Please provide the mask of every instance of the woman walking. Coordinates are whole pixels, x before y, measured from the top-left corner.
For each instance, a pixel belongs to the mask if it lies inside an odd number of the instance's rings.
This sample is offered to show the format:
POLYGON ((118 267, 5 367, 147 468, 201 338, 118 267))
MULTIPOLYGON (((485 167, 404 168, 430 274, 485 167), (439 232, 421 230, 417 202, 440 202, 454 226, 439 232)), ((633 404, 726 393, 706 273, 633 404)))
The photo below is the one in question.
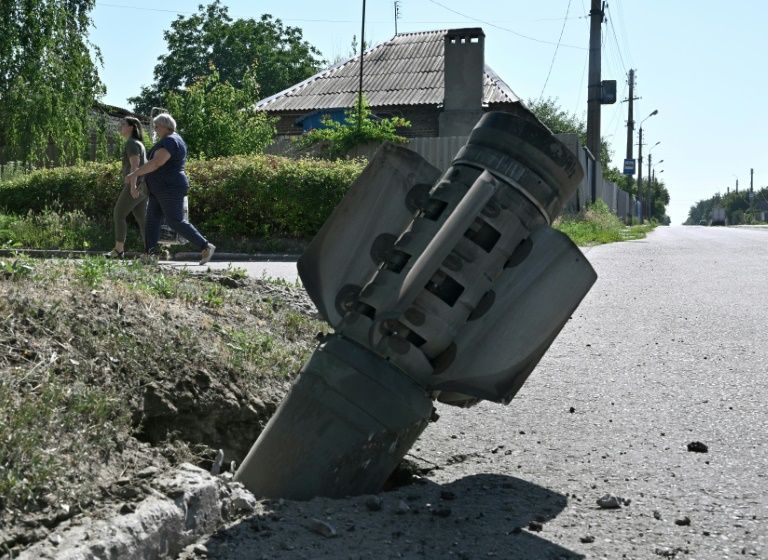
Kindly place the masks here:
POLYGON ((161 217, 165 216, 168 225, 176 232, 201 249, 200 265, 208 263, 215 252, 215 246, 207 241, 197 229, 184 217, 183 202, 189 188, 189 181, 185 171, 187 147, 181 136, 176 131, 176 121, 167 113, 163 113, 153 118, 153 125, 159 139, 149 152, 149 161, 131 173, 128 177, 135 178, 145 176, 148 188, 148 202, 145 231, 145 251, 150 257, 158 255, 158 244, 161 226, 161 217))
POLYGON ((148 161, 143 141, 143 131, 140 121, 133 117, 125 117, 121 123, 120 134, 126 139, 122 154, 122 167, 123 187, 116 202, 113 212, 113 216, 115 235, 115 246, 106 256, 110 258, 124 258, 124 247, 127 234, 127 216, 132 213, 139 227, 142 241, 145 237, 145 219, 148 199, 143 181, 138 182, 136 177, 129 177, 130 174, 148 161))

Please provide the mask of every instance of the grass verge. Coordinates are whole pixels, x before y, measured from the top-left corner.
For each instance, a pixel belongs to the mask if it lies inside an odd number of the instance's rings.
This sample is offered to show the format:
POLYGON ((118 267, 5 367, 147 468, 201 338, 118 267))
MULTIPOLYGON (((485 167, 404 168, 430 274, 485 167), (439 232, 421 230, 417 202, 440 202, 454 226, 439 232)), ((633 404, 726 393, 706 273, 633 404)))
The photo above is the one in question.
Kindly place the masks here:
POLYGON ((558 218, 555 222, 554 227, 569 236, 576 245, 583 246, 616 242, 644 238, 648 232, 652 231, 656 226, 655 222, 629 226, 625 225, 608 207, 603 201, 598 201, 576 216, 567 216, 558 218))
MULTIPOLYGON (((110 216, 100 220, 87 216, 81 210, 67 211, 55 208, 47 208, 38 213, 30 212, 23 215, 6 214, 0 213, 0 248, 62 250, 91 250, 108 252, 114 245, 113 228, 110 216)), ((219 251, 225 251, 249 253, 262 252, 281 252, 300 253, 306 244, 302 239, 237 237, 227 238, 215 237, 214 241, 219 251)), ((132 217, 128 217, 127 251, 141 252, 143 248, 138 229, 132 217)), ((196 252, 197 248, 189 244, 172 246, 172 252, 196 252)))

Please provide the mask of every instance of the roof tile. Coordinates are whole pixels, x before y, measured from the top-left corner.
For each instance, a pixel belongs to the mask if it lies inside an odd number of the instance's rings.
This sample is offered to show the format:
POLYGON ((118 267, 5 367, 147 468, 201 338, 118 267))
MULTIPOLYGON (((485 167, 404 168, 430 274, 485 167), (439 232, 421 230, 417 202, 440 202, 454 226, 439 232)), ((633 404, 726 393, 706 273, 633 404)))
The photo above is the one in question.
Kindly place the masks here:
MULTIPOLYGON (((371 106, 435 104, 443 103, 444 41, 446 30, 399 34, 388 41, 380 44, 364 53, 364 73, 363 90, 371 106)), ((256 108, 268 111, 310 110, 341 107, 351 107, 355 102, 359 76, 359 57, 355 57, 318 73, 304 81, 256 103, 256 108)), ((485 64, 483 95, 483 103, 514 102, 521 100, 511 89, 489 66, 485 64)))

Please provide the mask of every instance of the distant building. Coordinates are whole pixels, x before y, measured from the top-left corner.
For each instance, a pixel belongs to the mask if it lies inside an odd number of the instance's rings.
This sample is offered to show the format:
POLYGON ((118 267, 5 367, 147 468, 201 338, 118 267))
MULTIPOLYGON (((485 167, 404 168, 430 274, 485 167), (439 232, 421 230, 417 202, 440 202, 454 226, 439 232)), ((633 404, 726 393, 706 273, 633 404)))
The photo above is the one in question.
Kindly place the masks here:
MULTIPOLYGON (((400 34, 372 48, 363 54, 363 92, 373 114, 382 118, 397 116, 408 119, 413 125, 401 133, 408 137, 447 137, 466 136, 484 112, 495 110, 530 113, 510 87, 484 62, 484 34, 481 27, 400 34)), ((287 89, 257 102, 255 107, 278 118, 277 131, 279 136, 297 135, 319 125, 323 114, 335 120, 343 120, 345 110, 356 104, 361 58, 357 56, 333 66, 287 89)))

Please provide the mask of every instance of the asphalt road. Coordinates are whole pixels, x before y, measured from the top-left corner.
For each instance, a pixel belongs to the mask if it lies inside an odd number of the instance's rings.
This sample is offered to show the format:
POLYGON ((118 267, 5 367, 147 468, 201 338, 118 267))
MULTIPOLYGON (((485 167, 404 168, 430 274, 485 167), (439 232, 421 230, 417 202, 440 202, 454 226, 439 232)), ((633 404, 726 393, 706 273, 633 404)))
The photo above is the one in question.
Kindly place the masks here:
POLYGON ((423 482, 382 494, 382 510, 370 511, 364 497, 261 504, 256 516, 202 541, 210 558, 499 558, 520 559, 579 558, 684 559, 768 558, 768 346, 768 231, 750 229, 678 227, 657 229, 648 239, 584 249, 600 278, 510 406, 484 403, 468 410, 439 406, 440 419, 426 430, 410 456, 423 465, 439 466, 423 482), (600 509, 595 501, 607 492, 631 501, 616 510, 600 509), (312 519, 326 521, 338 534, 333 538, 322 537, 312 519), (703 442, 708 448, 707 454, 687 451, 690 442, 703 442))

